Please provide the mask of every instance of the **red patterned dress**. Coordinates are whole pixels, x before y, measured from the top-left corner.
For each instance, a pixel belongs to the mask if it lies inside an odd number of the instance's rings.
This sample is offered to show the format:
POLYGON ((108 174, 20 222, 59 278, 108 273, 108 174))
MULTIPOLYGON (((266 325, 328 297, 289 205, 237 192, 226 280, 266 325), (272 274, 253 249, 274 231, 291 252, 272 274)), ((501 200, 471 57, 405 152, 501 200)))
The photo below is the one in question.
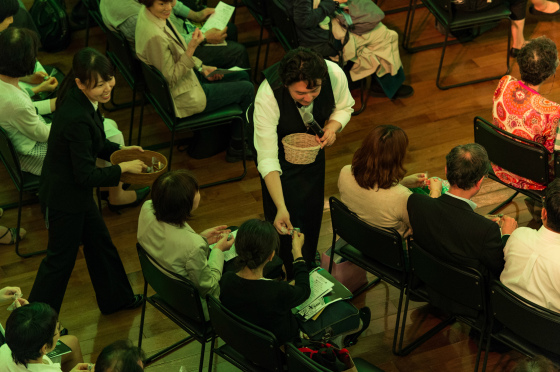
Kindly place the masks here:
MULTIPOLYGON (((500 81, 493 98, 493 123, 498 127, 518 136, 540 143, 551 153, 555 150, 560 150, 560 136, 558 132, 558 125, 560 118, 560 105, 548 100, 522 82, 511 76, 504 76, 500 81)), ((498 178, 507 183, 523 189, 544 190, 545 186, 514 174, 496 165, 492 164, 493 169, 498 178)), ((554 161, 550 155, 550 164, 554 161)))

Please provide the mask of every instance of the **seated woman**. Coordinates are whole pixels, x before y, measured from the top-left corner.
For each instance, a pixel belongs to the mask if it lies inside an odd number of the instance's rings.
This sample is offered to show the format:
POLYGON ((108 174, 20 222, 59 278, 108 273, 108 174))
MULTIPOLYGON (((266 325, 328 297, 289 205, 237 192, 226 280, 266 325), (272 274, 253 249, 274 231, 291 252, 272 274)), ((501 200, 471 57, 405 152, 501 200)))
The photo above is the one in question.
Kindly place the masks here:
MULTIPOLYGON (((7 133, 17 152, 22 170, 40 176, 47 150, 47 142, 51 127, 37 111, 35 106, 28 95, 18 84, 22 76, 30 75, 35 67, 39 42, 35 33, 26 29, 9 28, 0 35, 0 116, 1 114, 0 125, 7 133)), ((122 182, 119 186, 110 188, 108 198, 110 210, 117 210, 127 206, 135 206, 137 200, 142 200, 149 192, 149 188, 133 191, 122 190, 122 182)), ((124 139, 115 122, 109 119, 104 119, 105 134, 113 134, 107 139, 122 146, 124 145, 124 139)), ((53 99, 38 107, 43 107, 44 111, 38 112, 45 114, 55 110, 56 99, 53 99)), ((105 162, 97 163, 101 166, 105 166, 105 162)))
MULTIPOLYGON (((344 166, 339 175, 338 186, 342 201, 363 220, 377 227, 395 228, 404 238, 412 234, 407 211, 408 196, 413 192, 409 189, 423 187, 427 182, 426 174, 418 173, 405 177, 404 161, 408 144, 408 138, 406 134, 401 128, 390 125, 381 125, 371 130, 363 141, 361 146, 354 154, 351 165, 344 166)), ((442 181, 436 178, 431 178, 429 184, 431 197, 439 197, 442 190, 442 181)))
MULTIPOLYGON (((374 96, 387 96, 392 99, 405 98, 412 96, 414 92, 413 87, 402 84, 404 80, 404 74, 399 53, 398 36, 396 32, 389 29, 380 22, 369 31, 360 35, 350 32, 346 43, 342 51, 344 60, 355 62, 350 71, 351 81, 357 81, 375 73, 379 77, 383 77, 386 82, 381 86, 372 80, 372 92, 374 96)), ((333 37, 332 33, 336 33, 334 37, 344 43, 345 33, 334 21, 332 26, 333 32, 330 31, 328 26, 321 26, 325 21, 326 17, 333 15, 335 10, 338 6, 338 2, 331 0, 287 0, 285 4, 289 13, 293 17, 301 46, 305 46, 315 50, 324 57, 338 56, 338 49, 331 41, 333 37)), ((341 43, 338 48, 343 47, 341 43)))
POLYGON ((47 304, 36 302, 15 309, 10 315, 6 323, 5 338, 6 343, 0 347, 0 369, 4 372, 46 371, 73 372, 81 370, 88 370, 88 364, 83 362, 82 354, 78 340, 75 336, 60 336, 61 327, 58 318, 58 314, 47 304), (46 354, 55 349, 58 339, 73 349, 71 353, 62 355, 60 363, 52 361, 46 354))
MULTIPOLYGON (((522 80, 518 80, 512 76, 504 76, 500 81, 493 98, 493 124, 500 128, 518 136, 540 143, 551 153, 549 158, 551 165, 553 161, 553 150, 560 150, 560 136, 558 132, 558 122, 560 118, 560 105, 551 101, 540 95, 539 90, 541 85, 549 78, 555 74, 558 64, 558 53, 555 43, 544 36, 528 41, 519 52, 517 59, 522 80)), ((493 171, 500 180, 521 189, 544 190, 545 186, 512 173, 492 163, 493 171)), ((555 176, 551 174, 551 179, 555 176)))
POLYGON ((144 368, 144 362, 145 356, 142 350, 132 344, 131 340, 119 340, 105 347, 98 356, 97 360, 92 372, 141 372, 144 368))
MULTIPOLYGON (((225 273, 221 282, 221 292, 220 299, 224 306, 242 318, 273 333, 280 344, 298 340, 300 335, 298 322, 291 309, 305 302, 311 294, 309 272, 306 262, 302 256, 302 249, 304 242, 304 234, 294 230, 292 243, 294 285, 284 281, 265 280, 263 273, 266 264, 272 261, 280 246, 279 236, 275 228, 270 222, 253 219, 243 223, 239 228, 236 239, 237 265, 241 268, 237 272, 229 271, 225 273)), ((368 308, 364 308, 359 312, 363 325, 359 331, 351 335, 353 342, 369 324, 371 314, 368 308)), ((341 338, 346 335, 339 335, 339 339, 332 341, 341 346, 341 338)))
MULTIPOLYGON (((194 52, 204 40, 204 36, 199 29, 195 29, 191 39, 187 45, 174 25, 168 21, 172 11, 168 5, 175 0, 138 0, 143 6, 139 13, 136 28, 136 52, 140 60, 158 69, 166 79, 169 85, 174 102, 176 115, 181 118, 190 116, 197 113, 214 111, 231 104, 238 104, 245 112, 254 99, 254 88, 247 73, 243 71, 222 75, 209 76, 217 67, 205 66, 201 60, 194 56, 194 52)), ((242 160, 243 141, 241 124, 237 124, 232 127, 231 139, 226 155, 226 161, 233 162, 242 160)))
MULTIPOLYGON (((226 225, 218 226, 206 230, 198 234, 188 224, 191 215, 198 207, 200 200, 199 186, 196 180, 188 170, 177 170, 164 173, 156 179, 152 187, 152 199, 145 202, 140 213, 138 225, 138 241, 148 253, 164 268, 180 275, 192 281, 199 291, 203 301, 208 293, 218 298, 220 291, 219 282, 221 278, 224 264, 224 252, 230 249, 235 239, 227 239, 230 230, 226 230, 226 225), (211 250, 209 244, 217 243, 211 250)), ((207 317, 207 310, 205 304, 203 308, 207 317)))

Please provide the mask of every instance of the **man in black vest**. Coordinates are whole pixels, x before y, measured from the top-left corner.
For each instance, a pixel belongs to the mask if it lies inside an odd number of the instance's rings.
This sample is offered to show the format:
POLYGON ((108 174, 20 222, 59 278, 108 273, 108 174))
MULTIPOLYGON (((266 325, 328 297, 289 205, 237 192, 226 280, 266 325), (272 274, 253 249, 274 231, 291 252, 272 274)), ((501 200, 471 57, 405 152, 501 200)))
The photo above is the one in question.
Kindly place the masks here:
POLYGON ((254 119, 254 141, 257 154, 257 166, 262 177, 263 205, 266 219, 274 224, 281 237, 280 257, 284 261, 289 279, 292 275, 291 232, 294 227, 298 227, 305 236, 305 243, 303 247, 303 257, 310 266, 314 266, 324 204, 325 156, 324 147, 333 145, 337 135, 350 120, 354 101, 348 89, 348 83, 343 71, 337 64, 323 59, 318 53, 305 48, 298 48, 287 53, 281 62, 265 71, 266 80, 260 86, 255 100, 254 119), (293 164, 286 160, 282 138, 295 133, 307 133, 315 136, 316 144, 321 147, 315 159, 307 164, 293 164), (312 114, 315 120, 325 133, 321 136, 317 135, 302 119, 305 114, 312 114))
POLYGON ((490 163, 485 149, 478 144, 468 144, 455 147, 446 157, 446 173, 450 186, 449 192, 435 199, 419 194, 412 194, 408 201, 407 207, 415 241, 424 249, 439 258, 456 265, 475 268, 485 275, 490 274, 493 278, 498 279, 504 267, 504 256, 503 249, 509 236, 517 227, 517 222, 513 218, 506 216, 502 217, 497 223, 475 212, 476 204, 470 200, 479 192, 482 183, 490 168, 490 163))

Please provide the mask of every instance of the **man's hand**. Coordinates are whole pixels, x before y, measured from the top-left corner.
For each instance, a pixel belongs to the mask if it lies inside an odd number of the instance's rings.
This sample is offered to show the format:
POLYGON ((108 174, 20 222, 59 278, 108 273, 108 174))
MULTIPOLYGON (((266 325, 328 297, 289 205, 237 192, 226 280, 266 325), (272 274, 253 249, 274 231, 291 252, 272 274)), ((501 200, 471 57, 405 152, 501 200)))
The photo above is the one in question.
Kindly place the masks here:
POLYGON ((142 161, 140 160, 133 160, 131 161, 123 162, 118 165, 121 167, 121 173, 127 173, 125 172, 136 174, 141 174, 143 170, 147 169, 147 165, 142 161))
POLYGON ((283 235, 287 235, 293 228, 290 220, 290 216, 288 211, 286 207, 278 209, 275 219, 273 224, 279 234, 283 235))
POLYGON ((338 132, 342 126, 338 121, 330 120, 323 128, 324 135, 320 139, 316 134, 316 139, 323 149, 326 146, 331 146, 336 140, 336 132, 338 132))
POLYGON ((507 216, 503 216, 502 219, 502 223, 501 227, 502 231, 502 235, 510 235, 518 226, 517 222, 514 218, 507 216))
POLYGON ((226 39, 227 35, 227 27, 226 27, 222 30, 220 30, 216 28, 213 28, 209 30, 204 33, 207 42, 213 44, 219 44, 223 42, 226 39))
POLYGON ((140 146, 123 146, 119 149, 124 150, 134 150, 142 152, 144 152, 143 148, 140 146))
POLYGON ((0 290, 0 301, 5 301, 14 300, 16 295, 21 296, 22 293, 20 288, 18 287, 5 287, 1 289, 0 290))
POLYGON ((210 77, 207 76, 218 68, 216 67, 208 66, 204 66, 203 64, 201 73, 210 81, 215 81, 220 80, 222 79, 224 75, 222 74, 216 74, 210 77))
POLYGON ((434 198, 438 198, 442 193, 442 189, 443 185, 442 181, 438 178, 432 178, 428 180, 428 185, 430 192, 430 197, 434 198))
POLYGON ((86 371, 90 370, 89 365, 91 364, 87 363, 78 363, 70 372, 82 371, 86 371))
POLYGON ((190 20, 194 22, 201 23, 207 20, 209 16, 215 12, 215 8, 206 8, 202 10, 197 12, 192 12, 192 17, 188 17, 190 16, 191 13, 189 13, 189 16, 186 17, 190 19, 190 20))

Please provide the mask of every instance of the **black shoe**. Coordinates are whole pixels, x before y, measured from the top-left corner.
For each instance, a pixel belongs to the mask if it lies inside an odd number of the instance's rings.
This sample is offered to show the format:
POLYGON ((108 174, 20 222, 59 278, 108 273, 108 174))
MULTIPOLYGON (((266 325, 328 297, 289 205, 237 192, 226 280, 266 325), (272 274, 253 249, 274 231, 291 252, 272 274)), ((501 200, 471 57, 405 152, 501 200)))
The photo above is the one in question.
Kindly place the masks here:
POLYGON ((511 48, 510 51, 510 56, 513 58, 517 58, 518 52, 519 54, 520 49, 515 48, 511 48))
MULTIPOLYGON (((399 88, 395 94, 391 99, 397 99, 408 98, 414 94, 414 90, 411 86, 402 84, 399 88)), ((387 96, 383 89, 380 85, 377 84, 373 85, 372 83, 370 90, 370 95, 373 97, 387 97, 387 96)))
POLYGON ((550 13, 542 12, 534 8, 534 6, 530 6, 529 11, 532 15, 541 16, 555 16, 560 15, 560 9, 552 13, 550 13))
POLYGON ((117 312, 123 310, 131 310, 135 309, 143 305, 145 299, 144 295, 140 294, 136 294, 138 295, 134 295, 134 298, 132 302, 118 309, 108 312, 102 312, 103 315, 109 315, 117 312))
POLYGON ((149 195, 150 191, 150 187, 146 187, 137 190, 133 190, 136 192, 136 199, 134 202, 126 204, 120 205, 113 205, 109 203, 108 202, 108 207, 110 211, 120 214, 121 214, 121 210, 126 208, 139 206, 138 205, 149 195))
MULTIPOLYGON (((243 160, 243 153, 242 149, 235 149, 234 147, 230 146, 226 151, 226 162, 231 163, 237 162, 243 160)), ((246 145, 245 146, 245 160, 253 160, 253 153, 250 148, 246 145)))
POLYGON ((346 336, 343 341, 344 347, 348 347, 357 344, 358 338, 369 326, 371 318, 371 312, 369 307, 363 307, 359 312, 360 320, 362 321, 362 325, 361 329, 357 332, 353 334, 346 336))

